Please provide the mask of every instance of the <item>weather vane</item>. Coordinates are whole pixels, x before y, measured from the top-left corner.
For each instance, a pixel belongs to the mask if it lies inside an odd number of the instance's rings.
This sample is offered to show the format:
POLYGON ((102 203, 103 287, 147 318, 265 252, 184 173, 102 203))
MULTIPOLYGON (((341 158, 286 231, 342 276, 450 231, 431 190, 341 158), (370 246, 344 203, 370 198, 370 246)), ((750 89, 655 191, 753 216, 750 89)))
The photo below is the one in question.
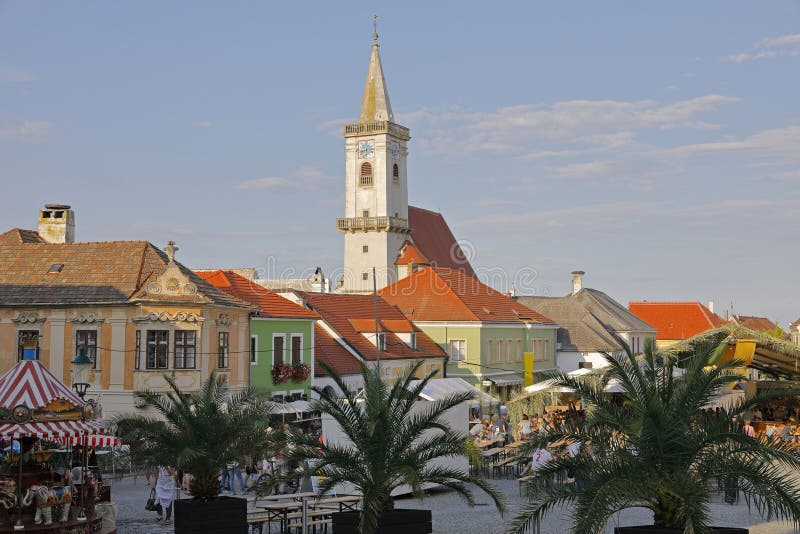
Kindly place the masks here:
POLYGON ((377 19, 380 17, 376 14, 373 14, 373 41, 377 42, 378 38, 377 27, 377 19))

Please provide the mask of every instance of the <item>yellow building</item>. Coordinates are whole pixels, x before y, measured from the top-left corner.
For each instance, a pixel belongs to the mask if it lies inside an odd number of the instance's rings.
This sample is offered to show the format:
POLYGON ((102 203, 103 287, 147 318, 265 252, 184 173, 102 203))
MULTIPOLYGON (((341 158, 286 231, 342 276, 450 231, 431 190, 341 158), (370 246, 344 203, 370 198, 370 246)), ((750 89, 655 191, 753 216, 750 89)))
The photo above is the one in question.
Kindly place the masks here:
POLYGON ((233 389, 248 385, 249 318, 251 307, 210 285, 175 260, 176 247, 170 242, 163 251, 146 241, 74 242, 74 214, 68 205, 47 205, 39 214, 39 231, 14 229, 0 235, 0 374, 21 358, 24 349, 35 349, 36 355, 58 377, 70 385, 70 362, 80 349, 95 362, 87 398, 97 398, 102 404, 105 417, 134 408, 133 391, 146 388, 163 389, 166 385, 163 374, 171 375, 183 389, 197 389, 214 368, 227 376, 233 389))

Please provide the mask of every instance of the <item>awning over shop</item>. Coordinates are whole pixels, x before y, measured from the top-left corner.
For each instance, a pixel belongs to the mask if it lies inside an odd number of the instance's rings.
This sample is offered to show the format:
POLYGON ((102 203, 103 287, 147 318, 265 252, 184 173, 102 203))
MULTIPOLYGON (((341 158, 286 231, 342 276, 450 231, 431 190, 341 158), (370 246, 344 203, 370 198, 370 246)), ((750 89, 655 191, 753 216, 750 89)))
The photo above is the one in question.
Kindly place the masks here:
MULTIPOLYGON (((425 400, 433 401, 455 393, 470 392, 474 394, 473 403, 480 405, 499 405, 500 401, 494 397, 481 391, 461 378, 443 378, 430 380, 419 396, 425 400)), ((411 381, 411 385, 416 385, 419 381, 411 381)))
POLYGON ((486 378, 491 381, 497 386, 501 387, 506 386, 519 385, 523 384, 523 378, 515 375, 502 375, 500 376, 491 376, 486 378))
POLYGON ((85 421, 78 420, 74 421, 60 421, 28 423, 23 424, 9 423, 0 425, 0 437, 8 438, 33 437, 58 441, 65 437, 98 434, 102 431, 102 423, 95 421, 85 421))
POLYGON ((114 436, 96 434, 98 435, 78 436, 73 436, 59 440, 59 442, 65 445, 86 445, 90 447, 111 447, 121 445, 121 440, 114 436))
POLYGON ((300 400, 296 400, 289 403, 289 404, 296 412, 301 413, 306 413, 311 411, 310 409, 311 405, 309 401, 300 400))

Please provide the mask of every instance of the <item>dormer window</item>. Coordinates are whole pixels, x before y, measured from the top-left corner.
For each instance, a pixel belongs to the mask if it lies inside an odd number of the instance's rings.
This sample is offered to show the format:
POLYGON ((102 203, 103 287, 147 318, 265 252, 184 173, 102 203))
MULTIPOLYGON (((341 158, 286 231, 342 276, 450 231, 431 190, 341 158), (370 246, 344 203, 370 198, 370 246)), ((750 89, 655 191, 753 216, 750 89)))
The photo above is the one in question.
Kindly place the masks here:
POLYGON ((417 336, 416 332, 412 332, 411 331, 408 345, 412 350, 416 350, 417 348, 417 336))
POLYGON ((61 272, 64 266, 64 264, 52 264, 49 270, 48 269, 48 274, 56 274, 61 272))
POLYGON ((360 168, 360 179, 359 184, 363 187, 372 186, 374 182, 373 183, 373 178, 372 165, 368 162, 363 162, 360 168))
POLYGON ((378 333, 377 338, 377 348, 379 352, 385 352, 386 350, 386 340, 385 333, 378 333))

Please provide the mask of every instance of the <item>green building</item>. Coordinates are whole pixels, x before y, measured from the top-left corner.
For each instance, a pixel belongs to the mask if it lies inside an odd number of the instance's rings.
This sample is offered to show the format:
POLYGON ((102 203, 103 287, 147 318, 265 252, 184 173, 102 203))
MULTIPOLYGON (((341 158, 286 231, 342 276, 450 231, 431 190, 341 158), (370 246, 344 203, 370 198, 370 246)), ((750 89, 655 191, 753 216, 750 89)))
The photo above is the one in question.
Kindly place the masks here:
POLYGON ((526 307, 459 270, 427 267, 419 270, 380 291, 382 297, 399 308, 405 315, 447 351, 446 377, 459 377, 479 387, 489 382, 488 391, 502 400, 509 398, 514 388, 523 384, 523 353, 534 352, 534 372, 555 368, 555 357, 557 325, 550 319, 526 307))
POLYGON ((232 271, 198 271, 206 280, 225 292, 258 308, 250 319, 249 384, 266 391, 278 400, 290 401, 308 398, 314 371, 314 325, 319 315, 232 271))

